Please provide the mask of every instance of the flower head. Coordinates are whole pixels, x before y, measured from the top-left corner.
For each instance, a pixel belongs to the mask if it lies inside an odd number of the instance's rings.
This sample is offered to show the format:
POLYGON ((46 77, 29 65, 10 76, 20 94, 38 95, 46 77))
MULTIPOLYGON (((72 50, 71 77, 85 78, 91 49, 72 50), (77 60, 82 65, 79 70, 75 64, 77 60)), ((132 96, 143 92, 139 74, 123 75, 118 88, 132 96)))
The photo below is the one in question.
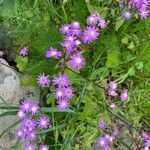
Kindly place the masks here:
POLYGON ((57 103, 57 108, 61 110, 62 111, 63 111, 69 108, 70 106, 70 105, 69 101, 65 100, 58 100, 57 103))
POLYGON ((49 85, 50 83, 49 75, 45 75, 44 73, 40 74, 39 73, 37 80, 38 80, 38 84, 42 87, 45 87, 49 85))
POLYGON ((65 48, 66 52, 68 52, 68 53, 76 51, 75 42, 75 41, 68 40, 64 40, 61 44, 61 46, 65 48))
POLYGON ((126 101, 128 98, 128 90, 126 89, 120 94, 120 98, 122 101, 126 101))
POLYGON ((36 138, 36 134, 34 130, 30 132, 29 133, 28 131, 26 136, 29 141, 34 141, 36 138))
POLYGON ((61 33, 65 35, 69 35, 71 32, 70 27, 72 26, 69 24, 65 24, 61 26, 60 31, 61 33))
POLYGON ((122 13, 123 18, 127 20, 129 20, 131 17, 131 13, 128 11, 126 11, 122 13))
POLYGON ((114 96, 113 97, 118 95, 116 91, 117 90, 109 89, 108 92, 109 97, 110 96, 114 96))
POLYGON ((48 145, 40 145, 40 150, 49 150, 49 149, 48 145))
POLYGON ((24 57, 28 55, 28 47, 26 47, 22 48, 19 52, 19 55, 21 56, 25 56, 24 57))
POLYGON ((72 68, 74 69, 78 69, 78 70, 82 68, 84 66, 85 62, 85 60, 83 56, 79 53, 75 54, 74 53, 71 57, 70 55, 70 61, 69 62, 72 68))
MULTIPOLYGON (((19 107, 21 109, 19 110, 27 113, 30 112, 31 108, 30 110, 32 103, 32 101, 28 99, 26 99, 22 101, 19 107)), ((20 115, 22 116, 22 114, 17 114, 20 115)))
POLYGON ((66 74, 59 73, 58 77, 54 77, 53 80, 53 84, 58 86, 59 87, 68 87, 70 84, 70 82, 68 78, 68 75, 66 74))
POLYGON ((17 114, 17 117, 20 119, 24 119, 26 117, 26 113, 22 110, 19 110, 17 114))
POLYGON ((31 143, 27 144, 24 146, 24 150, 35 150, 36 148, 37 147, 33 144, 29 144, 31 143))
POLYGON ((105 122, 102 120, 101 120, 98 125, 99 128, 103 130, 105 129, 105 122))
POLYGON ((100 19, 98 25, 100 28, 106 28, 107 27, 107 23, 104 19, 100 19))
POLYGON ((99 30, 99 29, 94 26, 93 27, 87 26, 85 30, 83 32, 82 39, 84 43, 89 43, 97 39, 98 39, 99 35, 100 35, 99 30))
POLYGON ((98 22, 98 21, 100 18, 98 14, 99 13, 95 13, 95 12, 91 14, 87 19, 87 24, 90 26, 95 26, 98 22))
POLYGON ((52 57, 58 59, 56 58, 60 58, 62 56, 62 52, 60 52, 56 49, 52 47, 50 49, 46 51, 45 57, 48 58, 52 57))
POLYGON ((38 119, 37 124, 40 129, 46 129, 50 127, 51 127, 51 123, 49 118, 45 116, 42 116, 38 119))
POLYGON ((31 106, 31 110, 30 110, 32 114, 33 115, 34 115, 39 112, 40 108, 37 102, 32 102, 31 106))
POLYGON ((117 84, 116 82, 112 81, 109 83, 109 89, 114 90, 116 90, 118 85, 117 84))
POLYGON ((148 9, 142 8, 139 10, 139 14, 141 19, 145 19, 150 15, 150 11, 148 9))
POLYGON ((54 97, 58 100, 66 98, 65 97, 65 88, 57 88, 54 93, 54 97))

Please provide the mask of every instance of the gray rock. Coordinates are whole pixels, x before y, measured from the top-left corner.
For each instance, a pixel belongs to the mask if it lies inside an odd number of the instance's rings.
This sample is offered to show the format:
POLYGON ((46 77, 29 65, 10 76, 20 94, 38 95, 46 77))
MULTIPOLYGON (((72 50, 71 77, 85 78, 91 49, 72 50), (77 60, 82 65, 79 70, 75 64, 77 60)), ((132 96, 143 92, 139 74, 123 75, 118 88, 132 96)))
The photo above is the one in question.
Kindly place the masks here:
MULTIPOLYGON (((37 101, 39 98, 39 91, 38 87, 26 86, 21 86, 19 77, 20 75, 11 67, 9 65, 4 59, 0 59, 1 63, 0 64, 0 97, 2 97, 6 103, 11 104, 18 105, 20 100, 24 98, 32 99, 37 101)), ((2 137, 0 137, 0 150, 10 150, 10 146, 11 148, 16 142, 16 138, 14 138, 14 132, 12 129, 10 132, 6 134, 2 137)), ((7 116, 0 118, 0 134, 2 133, 4 129, 8 128, 10 126, 15 122, 17 118, 14 116, 7 116)), ((0 114, 1 114, 6 111, 0 109, 0 114)), ((1 101, 0 99, 0 103, 4 103, 1 101)))
MULTIPOLYGON (((1 63, 3 63, 4 64, 0 64, 0 95, 4 100, 7 103, 15 104, 15 105, 19 103, 19 101, 23 96, 22 90, 21 87, 19 78, 15 71, 11 68, 10 68, 8 63, 5 60, 1 59, 1 63)), ((4 148, 5 150, 9 150, 10 148, 15 142, 16 141, 15 138, 12 138, 13 132, 13 131, 12 131, 0 138, 0 144, 1 148, 0 149, 4 148)), ((0 135, 3 131, 3 130, 7 128, 13 124, 16 120, 15 116, 8 116, 0 118, 0 135)), ((4 112, 4 110, 0 110, 0 114, 4 112)), ((3 102, 1 101, 0 101, 1 103, 3 102)))

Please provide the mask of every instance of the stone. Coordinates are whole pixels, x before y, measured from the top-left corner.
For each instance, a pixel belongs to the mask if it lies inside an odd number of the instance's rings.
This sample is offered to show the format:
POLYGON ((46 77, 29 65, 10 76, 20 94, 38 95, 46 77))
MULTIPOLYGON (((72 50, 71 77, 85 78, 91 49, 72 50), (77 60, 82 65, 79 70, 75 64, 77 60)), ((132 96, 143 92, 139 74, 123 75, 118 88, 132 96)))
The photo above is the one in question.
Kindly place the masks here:
MULTIPOLYGON (((23 86, 21 85, 19 77, 21 77, 21 74, 17 73, 4 59, 0 58, 0 97, 2 97, 5 102, 9 104, 14 104, 15 106, 19 104, 20 100, 27 98, 29 99, 38 101, 39 99, 39 91, 38 87, 27 86, 23 86)), ((14 135, 15 130, 11 130, 10 132, 1 137, 0 138, 0 150, 10 150, 11 147, 16 143, 16 139, 14 135)), ((16 116, 6 116, 4 117, 0 117, 0 134, 7 128, 17 121, 17 120, 16 116)), ((5 111, 0 109, 0 114, 4 113, 5 111)), ((0 103, 4 103, 3 102, 0 98, 0 103)))
MULTIPOLYGON (((14 69, 11 68, 7 62, 3 59, 1 59, 0 68, 0 95, 6 103, 10 103, 16 105, 19 103, 20 99, 22 99, 23 95, 21 88, 20 81, 18 76, 14 69)), ((13 130, 6 134, 0 138, 0 149, 3 149, 8 150, 13 146, 16 141, 16 139, 11 136, 14 135, 14 131, 13 130)), ((5 116, 0 118, 0 134, 2 133, 4 129, 8 128, 10 126, 16 121, 16 117, 14 116, 5 116)), ((4 110, 0 110, 0 114, 4 113, 6 111, 4 110)), ((2 99, 1 101, 0 99, 0 103, 3 103, 2 99)))

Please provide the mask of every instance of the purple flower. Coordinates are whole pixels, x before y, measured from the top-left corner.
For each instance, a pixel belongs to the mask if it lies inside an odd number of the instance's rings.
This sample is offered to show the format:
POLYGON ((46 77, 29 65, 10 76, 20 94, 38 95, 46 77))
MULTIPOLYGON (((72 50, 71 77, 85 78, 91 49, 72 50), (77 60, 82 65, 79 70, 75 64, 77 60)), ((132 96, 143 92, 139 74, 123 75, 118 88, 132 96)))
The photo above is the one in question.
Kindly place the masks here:
POLYGON ((72 87, 68 87, 64 89, 64 93, 67 100, 68 98, 68 100, 72 98, 74 94, 73 95, 73 91, 72 87))
POLYGON ((150 15, 150 11, 148 9, 142 8, 139 10, 139 14, 141 19, 145 19, 150 15))
POLYGON ((89 43, 97 39, 98 39, 99 35, 100 35, 99 30, 99 29, 93 26, 94 27, 87 26, 85 30, 83 32, 82 39, 84 43, 89 43))
POLYGON ((71 25, 69 24, 65 24, 61 26, 60 31, 62 34, 69 35, 71 33, 70 29, 71 25))
POLYGON ((128 98, 128 90, 126 88, 120 95, 120 96, 121 101, 126 101, 128 98))
POLYGON ((132 8, 136 8, 134 7, 138 8, 142 7, 143 1, 144 0, 129 0, 129 2, 132 7, 132 8))
POLYGON ((68 79, 68 75, 66 74, 59 73, 58 77, 54 77, 53 81, 54 85, 57 85, 59 87, 68 87, 70 85, 70 81, 68 79))
POLYGON ((39 73, 37 80, 38 80, 38 84, 42 87, 45 87, 49 85, 50 83, 49 75, 45 75, 44 73, 40 74, 39 73))
POLYGON ((115 90, 109 89, 108 91, 108 95, 110 96, 114 96, 113 97, 118 95, 115 90))
POLYGON ((81 41, 79 40, 75 40, 75 46, 79 47, 77 46, 81 45, 81 41))
POLYGON ((37 124, 40 129, 46 129, 50 127, 51 127, 51 123, 49 118, 45 116, 41 116, 38 120, 37 124))
POLYGON ((69 101, 65 100, 58 100, 57 103, 57 108, 62 111, 63 111, 69 108, 70 106, 70 105, 69 101))
POLYGON ((73 21, 71 24, 71 28, 74 29, 80 29, 80 23, 77 21, 73 21))
POLYGON ((129 20, 131 17, 131 13, 128 11, 126 11, 122 13, 123 18, 127 20, 129 20))
POLYGON ((118 85, 117 84, 116 82, 112 81, 109 83, 109 89, 114 90, 116 90, 118 85))
POLYGON ((65 95, 65 91, 64 88, 57 88, 54 93, 54 96, 57 100, 64 99, 65 95))
POLYGON ((30 110, 32 114, 33 115, 37 114, 39 112, 40 108, 37 102, 32 102, 31 106, 31 110, 30 110))
POLYGON ((108 144, 108 140, 104 135, 103 137, 99 137, 97 141, 97 146, 101 148, 102 150, 106 150, 107 149, 108 150, 109 146, 108 144))
POLYGON ((30 131, 32 132, 28 132, 27 135, 26 135, 28 140, 33 141, 37 138, 36 137, 35 131, 30 131))
POLYGON ((32 103, 32 101, 28 99, 25 99, 22 103, 21 101, 20 107, 19 105, 20 110, 27 113, 30 112, 31 108, 30 110, 32 103))
POLYGON ((115 128, 112 133, 112 136, 116 137, 116 135, 117 137, 119 133, 119 129, 117 128, 115 128))
POLYGON ((99 17, 98 13, 95 13, 95 12, 91 14, 87 19, 87 24, 90 26, 95 26, 97 24, 100 17, 99 17))
POLYGON ((72 68, 80 70, 78 69, 80 69, 84 66, 85 62, 85 60, 83 56, 79 53, 75 54, 74 53, 71 57, 70 55, 70 61, 69 62, 72 68))
POLYGON ((98 125, 99 128, 103 130, 105 129, 105 122, 102 120, 101 120, 98 125))
POLYGON ((21 127, 27 130, 27 132, 29 132, 33 131, 36 127, 36 121, 34 119, 28 118, 26 118, 22 121, 21 126, 21 127))
POLYGON ((107 23, 104 19, 100 19, 98 25, 100 28, 106 28, 107 27, 107 23))
POLYGON ((67 40, 66 42, 66 40, 62 42, 61 45, 61 46, 65 48, 65 49, 68 53, 76 51, 75 42, 76 41, 71 41, 67 40))
POLYGON ((56 49, 52 47, 50 49, 46 51, 45 57, 48 58, 52 57, 58 59, 56 58, 60 58, 62 56, 62 52, 60 52, 56 49))
POLYGON ((49 150, 49 149, 48 145, 40 145, 40 150, 49 150))
POLYGON ((25 139, 25 132, 21 129, 23 128, 19 128, 15 130, 17 131, 15 133, 16 137, 22 141, 25 139))
POLYGON ((20 110, 19 110, 17 114, 17 117, 20 119, 24 119, 26 117, 26 113, 24 111, 20 110))
POLYGON ((111 103, 110 108, 111 108, 115 109, 116 105, 113 103, 111 103))
POLYGON ((28 47, 26 47, 22 48, 19 52, 19 55, 21 56, 25 56, 24 57, 28 55, 28 47))
POLYGON ((27 144, 24 146, 24 150, 35 150, 35 148, 36 148, 34 144, 27 144))

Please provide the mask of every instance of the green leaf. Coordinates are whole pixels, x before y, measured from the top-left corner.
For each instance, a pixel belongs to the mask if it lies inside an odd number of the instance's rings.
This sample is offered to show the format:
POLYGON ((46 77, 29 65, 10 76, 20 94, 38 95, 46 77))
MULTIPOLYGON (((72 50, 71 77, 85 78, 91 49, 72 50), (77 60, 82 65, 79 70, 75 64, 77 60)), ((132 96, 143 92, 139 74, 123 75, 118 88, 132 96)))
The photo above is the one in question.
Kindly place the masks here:
POLYGON ((12 115, 16 115, 18 111, 8 111, 6 112, 5 112, 1 114, 0 113, 0 117, 11 116, 12 115))
POLYGON ((55 126, 54 128, 50 128, 45 130, 39 131, 36 132, 37 135, 44 134, 52 131, 57 129, 64 128, 66 125, 67 127, 67 124, 63 124, 61 125, 55 126))
POLYGON ((121 55, 119 51, 115 50, 113 52, 113 50, 109 52, 108 52, 107 56, 107 60, 106 65, 108 68, 113 68, 113 67, 118 65, 120 62, 120 55, 121 55))
POLYGON ((118 20, 116 23, 115 31, 116 30, 117 32, 122 25, 123 25, 124 21, 124 19, 120 18, 116 19, 118 20))
POLYGON ((25 71, 26 67, 27 67, 28 59, 27 57, 23 57, 20 56, 16 57, 15 61, 17 64, 17 66, 20 72, 21 70, 21 72, 25 71))
POLYGON ((4 130, 3 131, 0 135, 0 138, 6 133, 8 132, 15 127, 20 123, 20 119, 19 121, 17 121, 10 126, 4 130))
POLYGON ((128 38, 126 37, 125 36, 122 40, 123 45, 124 44, 128 44, 128 38))
POLYGON ((56 107, 52 107, 46 108, 48 107, 42 107, 41 110, 41 112, 46 113, 59 112, 64 113, 62 112, 75 113, 73 114, 77 113, 75 111, 70 109, 63 111, 60 110, 56 107))

